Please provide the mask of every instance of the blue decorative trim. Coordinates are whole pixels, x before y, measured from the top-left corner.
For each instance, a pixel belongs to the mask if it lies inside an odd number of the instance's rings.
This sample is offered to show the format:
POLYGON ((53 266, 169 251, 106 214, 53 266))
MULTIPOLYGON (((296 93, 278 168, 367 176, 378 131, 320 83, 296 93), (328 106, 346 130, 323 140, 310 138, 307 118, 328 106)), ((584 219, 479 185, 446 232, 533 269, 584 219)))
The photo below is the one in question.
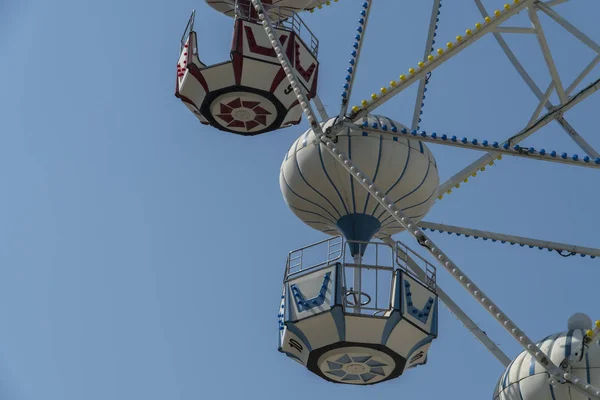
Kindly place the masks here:
POLYGON ((310 299, 306 299, 296 284, 292 284, 290 288, 292 292, 297 306, 298 312, 308 311, 313 308, 320 306, 324 304, 325 299, 331 276, 331 272, 327 272, 324 276, 323 283, 319 292, 317 296, 310 299))
POLYGON ((427 323, 430 313, 432 309, 435 305, 435 299, 430 296, 426 303, 422 309, 420 309, 413 305, 410 289, 411 285, 405 278, 404 280, 405 296, 407 313, 416 319, 425 324, 427 323))
MULTIPOLYGON (((356 214, 355 213, 345 215, 338 220, 336 225, 347 241, 369 242, 377 231, 378 232, 381 226, 379 220, 371 215, 363 214, 356 214)), ((352 256, 359 254, 364 255, 367 245, 363 243, 348 243, 350 250, 352 256)))

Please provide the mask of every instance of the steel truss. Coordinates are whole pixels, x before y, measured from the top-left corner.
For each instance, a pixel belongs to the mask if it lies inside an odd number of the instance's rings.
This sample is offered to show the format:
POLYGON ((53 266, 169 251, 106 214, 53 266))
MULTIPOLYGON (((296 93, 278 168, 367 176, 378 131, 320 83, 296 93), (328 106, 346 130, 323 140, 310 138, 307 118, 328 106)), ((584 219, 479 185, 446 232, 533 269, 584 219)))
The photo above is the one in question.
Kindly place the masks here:
MULTIPOLYGON (((359 168, 356 164, 337 148, 333 141, 327 136, 342 128, 343 124, 335 126, 333 132, 324 132, 309 102, 301 88, 280 42, 274 34, 274 26, 265 10, 261 0, 251 0, 282 66, 315 135, 312 145, 322 146, 331 156, 345 168, 347 172, 373 196, 407 232, 421 244, 436 260, 444 268, 481 304, 536 361, 542 365, 550 375, 552 384, 566 384, 592 398, 600 400, 600 390, 565 370, 562 362, 559 368, 548 357, 474 282, 420 229, 418 225, 403 213, 359 168)), ((488 32, 499 33, 494 31, 499 24, 526 7, 535 8, 537 1, 531 0, 517 0, 517 4, 503 13, 498 12, 497 17, 468 37, 458 43, 442 56, 425 65, 418 71, 380 97, 374 97, 374 101, 361 109, 353 111, 351 118, 356 122, 412 83, 425 76, 429 72, 488 32)), ((553 80, 553 86, 558 87, 561 103, 567 100, 566 92, 558 82, 553 80)), ((446 301, 462 314, 465 321, 473 323, 446 295, 446 301)), ((503 364, 507 361, 499 353, 496 354, 486 345, 503 364)), ((541 45, 544 41, 538 28, 536 32, 541 45)), ((545 4, 549 7, 562 1, 558 0, 545 4)), ((408 263, 417 273, 418 269, 415 263, 408 263)), ((598 335, 600 330, 596 329, 593 333, 594 338, 598 335)), ((366 7, 370 7, 372 0, 366 0, 366 7)), ((587 349, 583 346, 579 350, 583 352, 587 349)), ((486 339, 478 338, 485 344, 486 339)), ((548 103, 546 98, 541 104, 548 103)), ((545 58, 549 63, 550 57, 545 58)), ((472 333, 478 332, 473 328, 472 333)))

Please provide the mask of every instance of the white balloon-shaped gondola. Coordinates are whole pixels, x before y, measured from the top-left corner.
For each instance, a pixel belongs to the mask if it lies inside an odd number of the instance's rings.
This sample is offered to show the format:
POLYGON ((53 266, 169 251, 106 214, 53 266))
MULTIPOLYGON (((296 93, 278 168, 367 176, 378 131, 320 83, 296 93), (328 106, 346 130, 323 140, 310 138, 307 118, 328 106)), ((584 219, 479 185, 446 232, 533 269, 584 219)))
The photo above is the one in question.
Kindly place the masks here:
MULTIPOLYGON (((501 376, 494 393, 494 400, 587 400, 589 397, 563 384, 550 385, 549 375, 543 367, 527 352, 522 352, 509 366, 501 376)), ((551 360, 555 365, 559 365, 577 350, 587 332, 592 327, 592 320, 584 314, 578 313, 569 318, 568 331, 550 335, 537 344, 540 348, 551 360)), ((596 341, 589 344, 589 349, 587 353, 571 364, 571 373, 589 384, 596 386, 600 385, 600 344, 596 341)))
MULTIPOLYGON (((324 144, 312 145, 315 139, 314 132, 310 129, 297 139, 286 154, 280 170, 280 186, 284 199, 295 215, 312 228, 333 235, 342 234, 347 240, 367 242, 374 237, 390 236, 404 229, 324 148, 324 144)), ((333 138, 338 149, 346 154, 376 185, 398 207, 414 221, 419 221, 425 216, 434 203, 439 182, 439 177, 435 159, 425 144, 410 135, 400 133, 407 127, 384 117, 370 115, 362 121, 363 126, 376 127, 388 132, 398 132, 394 134, 366 132, 360 129, 346 128, 333 138)), ((323 129, 330 127, 336 120, 332 119, 323 125, 323 129)), ((359 252, 358 246, 353 246, 353 255, 359 252)), ((364 246, 359 251, 364 254, 364 246)))

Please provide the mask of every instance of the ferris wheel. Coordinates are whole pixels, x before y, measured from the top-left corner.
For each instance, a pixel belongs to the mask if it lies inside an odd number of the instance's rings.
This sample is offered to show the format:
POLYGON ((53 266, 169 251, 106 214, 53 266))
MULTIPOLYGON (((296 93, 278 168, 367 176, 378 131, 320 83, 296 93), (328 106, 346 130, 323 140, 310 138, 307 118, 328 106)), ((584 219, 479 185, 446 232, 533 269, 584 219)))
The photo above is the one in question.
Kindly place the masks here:
POLYGON ((576 313, 569 320, 565 330, 535 342, 428 236, 428 230, 551 251, 565 257, 576 255, 594 258, 600 255, 600 249, 421 221, 436 201, 504 155, 600 169, 600 155, 569 123, 563 114, 600 89, 600 78, 580 88, 600 61, 600 45, 559 14, 554 7, 569 0, 513 0, 495 10, 486 9, 481 0, 473 0, 483 19, 444 45, 434 48, 442 0, 434 0, 423 59, 367 98, 352 106, 351 98, 373 0, 358 1, 357 24, 338 109, 326 110, 318 95, 319 42, 298 14, 338 2, 311 0, 205 0, 213 9, 235 19, 230 61, 208 66, 199 60, 193 12, 181 40, 175 94, 201 123, 232 134, 252 136, 299 124, 304 114, 311 127, 291 145, 280 167, 280 186, 285 202, 301 222, 332 237, 288 252, 278 318, 280 351, 326 381, 344 384, 371 385, 397 378, 409 369, 426 364, 430 348, 438 333, 438 305, 439 299, 506 368, 494 390, 494 400, 600 399, 600 321, 593 323, 587 315, 576 313), (486 35, 492 35, 539 102, 526 126, 506 139, 491 141, 426 132, 420 129, 423 102, 432 71, 486 35), (523 352, 512 361, 436 283, 437 270, 441 265, 523 347, 523 352), (570 84, 559 75, 538 14, 544 14, 597 54, 570 84), (552 80, 546 88, 539 88, 502 37, 504 33, 530 34, 536 37, 552 80), (440 182, 437 163, 428 143, 481 151, 485 154, 444 182, 440 182), (519 145, 554 120, 581 149, 582 155, 519 145), (418 86, 412 122, 406 125, 375 113, 376 109, 413 84, 418 86), (429 259, 391 236, 406 231, 429 259), (532 22, 529 28, 509 26, 511 18, 522 12, 532 22), (558 104, 549 100, 556 92, 558 104))

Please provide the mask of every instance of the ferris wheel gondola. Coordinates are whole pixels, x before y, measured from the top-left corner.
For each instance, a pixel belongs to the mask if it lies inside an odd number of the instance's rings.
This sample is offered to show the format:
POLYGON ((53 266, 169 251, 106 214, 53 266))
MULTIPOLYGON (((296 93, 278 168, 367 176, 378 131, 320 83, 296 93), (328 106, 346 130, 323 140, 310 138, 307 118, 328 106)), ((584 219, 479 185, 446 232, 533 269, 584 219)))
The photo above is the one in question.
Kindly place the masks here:
MULTIPOLYGON (((280 115, 272 105, 273 122, 259 126, 223 124, 223 110, 240 116, 250 100, 240 97, 255 95, 260 84, 255 73, 246 85, 229 82, 215 86, 218 97, 225 86, 241 99, 238 103, 217 102, 219 110, 204 105, 215 101, 212 84, 202 85, 198 76, 212 76, 210 70, 184 49, 195 46, 195 33, 190 28, 180 59, 176 94, 202 122, 232 133, 252 135, 299 123, 303 112, 311 127, 295 141, 285 155, 280 170, 280 186, 286 204, 302 222, 333 237, 289 252, 278 315, 280 351, 325 380, 342 384, 369 385, 390 380, 427 361, 431 346, 438 333, 438 303, 440 299, 506 368, 494 392, 494 400, 600 399, 599 346, 600 321, 593 326, 589 317, 577 314, 570 319, 567 332, 552 335, 537 343, 530 339, 425 232, 430 230, 512 244, 594 258, 600 255, 599 249, 439 224, 422 220, 434 204, 503 155, 554 162, 588 168, 600 169, 600 155, 565 120, 564 113, 600 89, 600 80, 595 80, 573 95, 574 90, 600 60, 592 61, 568 88, 563 87, 546 44, 537 13, 544 13, 600 55, 600 46, 559 15, 552 7, 560 3, 516 0, 489 14, 479 0, 474 0, 484 19, 435 52, 433 46, 442 1, 434 0, 424 60, 352 108, 350 102, 373 0, 361 1, 357 30, 342 91, 340 111, 330 118, 317 96, 317 52, 307 43, 318 43, 315 38, 303 42, 283 22, 297 18, 297 13, 322 6, 323 2, 300 0, 268 1, 262 0, 210 2, 211 7, 236 18, 236 35, 241 35, 239 43, 249 43, 249 31, 271 57, 262 59, 250 71, 274 71, 280 85, 272 94, 284 107, 280 115), (425 90, 435 69, 487 34, 492 34, 540 101, 528 126, 503 141, 490 141, 421 131, 420 122, 425 90), (405 231, 518 341, 524 351, 512 361, 437 284, 437 268, 414 250, 390 236, 405 231), (535 86, 498 33, 522 31, 499 26, 521 11, 527 11, 538 39, 553 80, 545 93, 535 86), (485 155, 440 184, 437 163, 427 143, 485 151, 485 155), (585 154, 577 155, 519 145, 522 141, 553 121, 558 121, 585 154), (411 126, 374 114, 376 109, 415 82, 419 87, 411 126), (548 100, 555 89, 561 104, 554 105, 548 100), (307 59, 315 65, 312 76, 304 66, 307 59), (314 260, 305 255, 314 251, 321 255, 314 260), (539 117, 545 107, 549 112, 539 117)), ((238 53, 244 60, 253 58, 243 45, 238 53)))

